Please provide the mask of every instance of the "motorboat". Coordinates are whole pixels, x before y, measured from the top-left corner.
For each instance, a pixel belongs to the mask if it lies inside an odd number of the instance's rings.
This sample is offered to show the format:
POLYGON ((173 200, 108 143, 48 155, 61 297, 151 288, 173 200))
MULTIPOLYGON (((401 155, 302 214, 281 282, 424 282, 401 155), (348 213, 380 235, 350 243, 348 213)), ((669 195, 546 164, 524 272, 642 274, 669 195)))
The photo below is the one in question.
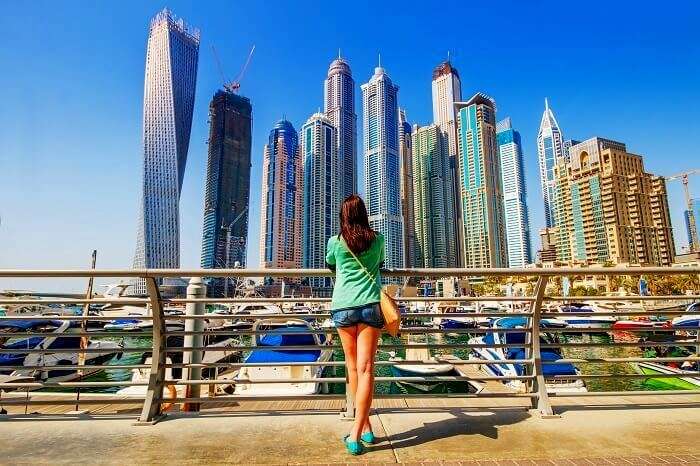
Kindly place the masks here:
MULTIPOLYGON (((444 316, 436 319, 439 328, 444 329, 470 329, 475 328, 479 325, 476 317, 460 316, 448 317, 444 316)), ((453 314, 475 313, 475 308, 470 306, 447 306, 449 307, 439 308, 444 314, 448 314, 455 313, 453 314)))
MULTIPOLYGON (((241 352, 238 348, 239 343, 238 339, 221 335, 216 335, 216 332, 206 332, 204 336, 204 343, 205 349, 202 355, 201 364, 215 364, 240 362, 241 352)), ((131 382, 141 384, 126 386, 117 391, 118 395, 133 397, 142 397, 146 395, 150 374, 150 368, 132 368, 131 382)), ((184 396, 186 385, 168 385, 164 388, 164 397, 176 398, 184 396)), ((179 368, 165 367, 165 381, 176 380, 182 377, 183 370, 179 368)), ((183 352, 169 352, 166 358, 166 365, 179 364, 183 362, 183 352)), ((184 336, 168 336, 166 345, 171 348, 184 346, 184 336)), ((202 379, 216 379, 220 369, 216 367, 209 367, 202 370, 202 379)), ((142 354, 141 365, 150 365, 152 361, 151 352, 142 354)), ((224 389, 226 385, 216 385, 217 389, 224 389)))
MULTIPOLYGON (((509 347, 505 348, 484 346, 471 349, 470 359, 475 359, 493 361, 493 363, 484 364, 482 368, 489 374, 493 376, 525 376, 525 364, 520 363, 516 364, 499 362, 505 360, 526 359, 526 352, 524 347, 509 347)), ((575 393, 588 392, 577 368, 568 362, 561 364, 543 364, 543 372, 548 393, 575 393)), ((473 345, 525 344, 526 338, 526 332, 500 332, 496 331, 468 340, 473 345)), ((492 322, 492 328, 498 330, 511 330, 527 327, 527 319, 523 317, 505 317, 497 319, 492 322)), ((553 335, 545 333, 547 328, 562 326, 560 320, 542 319, 541 324, 541 343, 550 344, 556 341, 553 335)), ((543 363, 555 361, 563 358, 559 349, 553 348, 544 348, 540 350, 543 363)), ((518 391, 525 391, 524 380, 503 380, 506 385, 518 391)))
POLYGON ((591 305, 580 303, 572 303, 559 306, 559 312, 563 313, 580 314, 586 315, 565 315, 557 317, 566 322, 568 326, 573 329, 606 328, 611 328, 617 319, 611 316, 604 316, 596 315, 595 307, 591 305))
POLYGON ((655 320, 646 318, 648 319, 636 319, 618 320, 614 322, 611 328, 614 331, 647 330, 654 332, 672 332, 671 323, 667 320, 655 320))
POLYGON ((686 369, 649 361, 641 362, 633 363, 634 368, 638 373, 651 376, 646 380, 651 380, 656 385, 661 385, 667 389, 684 389, 697 390, 700 385, 700 375, 697 362, 691 364, 686 369), (678 377, 652 377, 659 374, 668 375, 673 375, 677 373, 678 377))
MULTIPOLYGON (((428 377, 454 375, 454 365, 450 363, 441 363, 429 354, 429 348, 425 347, 416 347, 417 343, 413 336, 409 336, 406 349, 406 356, 403 358, 396 356, 394 352, 390 353, 390 361, 396 363, 390 366, 393 377, 428 377)), ((422 392, 427 392, 432 390, 435 385, 442 382, 402 381, 398 381, 397 384, 414 388, 422 392)))
POLYGON ((55 366, 78 365, 81 346, 81 336, 66 336, 66 331, 71 325, 71 321, 46 321, 41 319, 28 321, 20 320, 1 323, 3 328, 13 325, 21 331, 33 331, 50 330, 46 336, 37 336, 9 340, 2 345, 2 350, 17 350, 17 353, 6 353, 0 354, 0 366, 26 366, 28 369, 18 369, 11 372, 10 377, 30 377, 45 382, 54 382, 69 381, 84 377, 102 370, 89 367, 103 364, 115 357, 121 357, 122 344, 110 341, 100 341, 88 340, 86 348, 91 352, 84 352, 84 360, 85 368, 79 371, 71 369, 51 369, 55 366), (48 350, 54 350, 46 353, 22 353, 25 349, 48 350))
POLYGON ((314 345, 327 347, 332 339, 323 334, 313 333, 314 329, 310 323, 302 319, 283 319, 284 326, 277 326, 280 321, 273 319, 263 319, 254 323, 253 330, 263 334, 256 334, 254 340, 255 349, 244 359, 245 365, 233 376, 234 388, 234 395, 249 396, 273 396, 306 395, 327 391, 327 386, 318 381, 322 376, 325 366, 317 363, 329 362, 332 358, 332 349, 317 348, 299 349, 299 347, 314 345), (274 381, 293 378, 297 382, 276 382, 274 381), (319 365, 304 365, 304 363, 313 363, 319 365), (294 349, 284 349, 287 347, 297 347, 294 349), (267 384, 261 381, 272 381, 267 384))
POLYGON ((700 302, 696 302, 687 306, 684 314, 674 318, 671 322, 674 327, 679 327, 696 330, 700 327, 700 302))

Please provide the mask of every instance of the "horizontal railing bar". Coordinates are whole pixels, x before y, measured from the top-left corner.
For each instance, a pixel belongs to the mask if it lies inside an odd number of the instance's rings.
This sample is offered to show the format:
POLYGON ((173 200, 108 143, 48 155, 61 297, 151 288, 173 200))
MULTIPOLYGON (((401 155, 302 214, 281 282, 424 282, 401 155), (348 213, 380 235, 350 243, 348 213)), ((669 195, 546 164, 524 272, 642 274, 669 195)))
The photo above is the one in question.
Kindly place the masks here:
POLYGON ((581 347, 655 347, 678 346, 697 346, 698 342, 678 341, 673 341, 671 342, 616 342, 612 343, 594 342, 556 343, 558 344, 541 344, 541 348, 545 348, 549 349, 554 348, 581 347))
MULTIPOLYGON (((13 278, 96 277, 118 277, 151 278, 176 277, 324 277, 332 277, 335 273, 327 269, 236 269, 81 269, 0 269, 0 278, 13 278)), ((700 273, 700 266, 679 268, 665 267, 634 267, 630 268, 606 267, 573 268, 569 267, 528 269, 524 268, 427 268, 382 270, 382 275, 389 277, 405 277, 496 276, 552 276, 582 275, 590 276, 621 275, 637 276, 642 275, 691 275, 700 273)))
MULTIPOLYGON (((163 402, 176 403, 230 403, 238 401, 263 401, 306 400, 345 399, 346 394, 316 394, 312 395, 275 395, 267 397, 236 395, 232 395, 213 398, 200 397, 192 398, 176 398, 163 400, 163 402)), ((372 399, 394 399, 417 398, 453 398, 457 399, 462 398, 535 398, 539 395, 535 393, 447 393, 433 394, 383 394, 375 393, 372 399)))
MULTIPOLYGON (((27 400, 23 398, 9 398, 5 397, 0 400, 0 406, 10 406, 15 405, 26 406, 49 405, 75 405, 77 400, 72 398, 70 399, 59 399, 35 400, 31 399, 27 400)), ((82 398, 78 401, 80 405, 122 404, 141 404, 145 401, 145 397, 131 397, 127 398, 119 397, 106 397, 99 399, 82 398)))
POLYGON ((57 349, 40 349, 36 348, 10 349, 0 349, 0 354, 49 354, 53 353, 68 354, 73 354, 82 353, 91 354, 95 353, 100 354, 105 354, 131 352, 144 352, 151 351, 151 347, 123 347, 125 348, 103 349, 98 348, 74 349, 67 349, 63 348, 57 349))
MULTIPOLYGON (((89 337, 125 337, 129 336, 134 337, 140 337, 149 336, 152 332, 152 328, 147 328, 137 331, 97 331, 93 332, 89 331, 85 332, 80 331, 78 332, 53 333, 49 332, 0 332, 0 338, 27 337, 31 337, 38 336, 55 338, 78 337, 86 336, 89 337)), ((203 334, 207 334, 205 331, 203 334)))
MULTIPOLYGON (((217 352, 235 350, 249 351, 253 350, 276 351, 282 349, 286 351, 302 351, 312 349, 324 349, 331 350, 342 349, 341 345, 293 345, 281 347, 277 346, 238 345, 229 347, 207 347, 203 346, 197 347, 169 347, 165 348, 165 352, 177 352, 198 351, 217 352)), ((518 348, 529 347, 529 344, 471 344, 467 343, 461 344, 438 344, 419 343, 415 344, 410 344, 411 348, 445 349, 454 348, 518 348)), ((395 344, 381 344, 377 346, 380 351, 385 348, 400 349, 405 349, 407 345, 395 344)))
MULTIPOLYGON (((495 333, 526 333, 531 332, 531 328, 504 329, 484 328, 462 329, 446 329, 415 327, 400 327, 400 333, 421 334, 472 334, 495 333)), ((166 331, 165 336, 172 336, 203 335, 205 336, 226 335, 246 335, 246 336, 271 334, 278 335, 299 335, 299 332, 289 331, 265 330, 227 330, 223 331, 217 330, 205 330, 201 331, 166 331)), ((330 328, 326 330, 305 330, 303 334, 314 335, 320 335, 335 334, 335 328, 330 328)), ((134 332, 129 333, 133 336, 134 332)))
MULTIPOLYGON (((166 363, 165 368, 229 368, 252 367, 270 367, 291 366, 314 367, 321 366, 342 367, 346 365, 345 361, 328 361, 324 362, 289 362, 281 364, 277 363, 191 363, 187 364, 183 363, 166 363)), ((426 366, 449 364, 457 365, 490 364, 494 362, 492 360, 478 359, 472 359, 455 361, 441 360, 435 361, 405 360, 397 361, 375 361, 375 366, 415 365, 426 366)), ((532 364, 534 360, 528 359, 508 359, 504 360, 499 360, 499 364, 532 364)))
POLYGON ((600 374, 579 374, 575 376, 565 376, 557 375, 544 377, 547 379, 558 380, 575 378, 586 379, 598 379, 621 378, 641 378, 645 379, 652 378, 685 378, 687 377, 696 378, 700 377, 700 372, 689 372, 691 373, 673 374, 600 374))
MULTIPOLYGON (((229 303, 327 303, 333 300, 330 298, 324 298, 312 297, 306 298, 302 297, 294 298, 289 297, 279 298, 212 298, 172 298, 162 299, 165 304, 202 303, 222 304, 229 303)), ((511 297, 501 296, 460 296, 454 297, 424 296, 399 296, 395 299, 400 302, 439 302, 450 303, 473 302, 530 302, 534 301, 534 297, 524 296, 515 296, 511 297)))
POLYGON ((660 332, 664 332, 666 333, 678 330, 691 330, 700 328, 700 326, 694 327, 670 326, 666 327, 653 327, 641 328, 619 329, 614 329, 610 327, 600 327, 578 328, 573 327, 557 328, 546 328, 541 331, 546 333, 593 333, 618 332, 637 333, 660 332))
POLYGON ((544 297, 544 301, 556 301, 579 302, 602 301, 617 301, 626 302, 645 301, 668 300, 695 300, 700 299, 700 295, 655 295, 641 296, 637 295, 619 296, 606 296, 601 296, 556 296, 544 297))
POLYGON ((581 393, 577 392, 560 392, 550 393, 549 396, 562 397, 600 396, 648 396, 671 395, 700 395, 700 390, 649 390, 647 391, 612 391, 590 392, 585 392, 581 393))
MULTIPOLYGON (((145 298, 100 298, 96 297, 92 298, 46 298, 42 297, 37 299, 19 298, 4 298, 0 299, 0 304, 7 305, 20 304, 24 305, 37 304, 140 304, 147 305, 150 301, 145 298)), ((31 293, 27 293, 29 296, 31 293)))
MULTIPOLYGON (((109 321, 126 319, 143 320, 153 320, 153 316, 141 315, 125 315, 103 316, 87 316, 77 315, 73 316, 33 315, 29 316, 19 315, 15 315, 11 316, 0 316, 0 327, 2 327, 2 322, 4 321, 23 320, 21 321, 32 320, 63 321, 109 321)), ((176 320, 186 316, 165 316, 166 320, 176 320)))
POLYGON ((689 361, 691 362, 700 361, 700 357, 688 356, 690 357, 664 357, 646 358, 642 357, 618 358, 564 358, 552 361, 542 361, 542 364, 563 364, 586 363, 622 363, 645 362, 680 362, 689 361))
MULTIPOLYGON (((225 380, 221 379, 205 380, 169 380, 165 381, 165 385, 214 385, 237 384, 278 384, 301 383, 346 383, 345 377, 326 377, 311 379, 300 378, 276 379, 257 379, 253 380, 243 379, 237 379, 225 380)), ((519 380, 532 380, 535 376, 488 376, 480 377, 458 376, 433 376, 423 377, 417 376, 395 377, 375 377, 375 382, 397 382, 401 381, 410 382, 443 382, 466 381, 519 380)))
POLYGON ((136 386, 148 386, 148 382, 114 381, 62 382, 58 382, 45 381, 41 382, 10 382, 0 383, 0 388, 59 388, 63 387, 68 388, 91 387, 136 386))
POLYGON ((13 366, 0 366, 0 371, 29 370, 41 370, 45 369, 54 370, 116 370, 143 369, 149 369, 153 366, 149 364, 117 365, 91 365, 87 364, 82 366, 74 365, 57 365, 53 366, 41 365, 29 365, 25 366, 21 365, 13 366))
POLYGON ((594 312, 571 312, 549 311, 542 311, 542 318, 553 317, 608 317, 631 316, 665 315, 695 315, 687 313, 684 309, 672 311, 670 310, 661 309, 657 310, 637 311, 601 312, 596 311, 594 312))

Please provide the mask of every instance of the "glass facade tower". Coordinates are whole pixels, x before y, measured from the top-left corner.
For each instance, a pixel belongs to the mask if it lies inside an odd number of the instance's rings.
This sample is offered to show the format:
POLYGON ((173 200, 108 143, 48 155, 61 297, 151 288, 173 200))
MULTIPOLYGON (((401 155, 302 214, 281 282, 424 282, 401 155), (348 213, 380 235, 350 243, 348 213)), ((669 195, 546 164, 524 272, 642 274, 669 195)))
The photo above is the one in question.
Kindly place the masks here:
POLYGON ((337 129, 338 136, 337 141, 338 166, 339 180, 339 196, 341 200, 352 194, 357 192, 357 170, 356 166, 357 154, 357 117, 355 111, 355 96, 354 91, 355 85, 349 65, 343 58, 339 57, 331 63, 324 85, 324 109, 326 115, 337 129))
MULTIPOLYGON (((325 255, 327 240, 339 231, 338 211, 339 207, 339 181, 342 177, 338 177, 338 160, 337 129, 324 114, 316 113, 301 127, 301 154, 303 166, 303 213, 302 240, 303 268, 326 269, 325 255)), ((313 287, 331 287, 330 277, 317 277, 308 279, 313 287)))
POLYGON ((505 227, 509 267, 516 267, 521 268, 532 262, 530 231, 524 171, 524 164, 520 133, 513 129, 510 118, 506 119, 497 123, 496 128, 496 136, 498 144, 501 170, 501 178, 503 190, 505 227))
POLYGON ((365 195, 371 227, 384 235, 386 242, 386 254, 385 267, 390 268, 401 268, 404 264, 403 223, 401 209, 400 184, 400 169, 398 115, 397 99, 398 87, 391 80, 381 66, 375 68, 374 74, 369 81, 361 86, 363 95, 364 171, 365 195))
POLYGON ((545 100, 545 109, 542 118, 537 138, 540 175, 544 205, 546 227, 552 227, 556 225, 555 203, 554 199, 556 182, 554 172, 554 167, 558 163, 558 159, 564 156, 565 152, 563 141, 562 133, 555 118, 553 113, 549 107, 547 98, 545 100))
MULTIPOLYGON (((186 165, 195 95, 199 44, 200 40, 199 31, 191 29, 182 19, 176 19, 169 10, 164 9, 151 20, 147 47, 143 109, 143 170, 141 203, 139 209, 136 252, 134 262, 134 268, 178 268, 180 264, 179 249, 179 199, 186 165)), ((135 283, 134 293, 145 293, 145 281, 140 280, 135 283)))

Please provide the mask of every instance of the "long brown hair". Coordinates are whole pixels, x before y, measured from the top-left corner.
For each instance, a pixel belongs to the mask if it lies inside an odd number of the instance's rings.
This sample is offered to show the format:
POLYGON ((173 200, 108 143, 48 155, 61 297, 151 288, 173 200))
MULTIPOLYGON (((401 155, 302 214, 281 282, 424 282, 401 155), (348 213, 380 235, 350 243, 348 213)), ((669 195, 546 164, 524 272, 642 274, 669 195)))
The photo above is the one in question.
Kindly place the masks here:
POLYGON ((361 197, 354 194, 349 196, 342 202, 339 214, 341 235, 352 252, 358 254, 368 249, 375 238, 376 234, 370 227, 366 207, 361 197))

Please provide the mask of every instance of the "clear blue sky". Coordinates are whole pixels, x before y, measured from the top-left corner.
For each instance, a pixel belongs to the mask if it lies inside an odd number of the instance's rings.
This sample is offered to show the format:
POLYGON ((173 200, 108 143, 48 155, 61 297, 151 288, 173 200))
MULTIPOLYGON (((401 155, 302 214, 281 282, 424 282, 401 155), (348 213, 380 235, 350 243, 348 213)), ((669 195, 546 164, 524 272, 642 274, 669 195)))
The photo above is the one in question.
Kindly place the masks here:
MULTIPOLYGON (((499 118, 510 116, 523 137, 533 241, 544 220, 536 160, 536 135, 546 95, 567 138, 582 139, 597 135, 626 142, 629 151, 643 155, 648 172, 667 175, 689 168, 700 168, 698 148, 700 95, 700 9, 695 2, 609 2, 516 1, 484 2, 275 2, 271 1, 169 2, 4 2, 0 21, 3 36, 0 57, 0 267, 87 267, 92 248, 99 249, 98 267, 131 267, 134 251, 140 178, 142 101, 146 38, 149 19, 165 5, 203 32, 192 134, 181 202, 181 266, 199 266, 209 100, 221 82, 210 48, 215 43, 229 78, 237 73, 252 43, 258 46, 241 89, 253 102, 254 118, 249 264, 257 265, 262 147, 274 122, 284 114, 297 127, 322 105, 322 85, 328 65, 339 49, 350 62, 357 85, 358 120, 361 116, 359 85, 369 79, 380 51, 384 68, 400 87, 399 101, 413 124, 431 121, 431 69, 450 52, 461 76, 464 96, 480 90, 496 99, 499 118)), ((683 200, 679 183, 669 185, 676 248, 687 243, 682 218, 683 200)), ((690 182, 695 195, 700 197, 700 176, 690 182)))

